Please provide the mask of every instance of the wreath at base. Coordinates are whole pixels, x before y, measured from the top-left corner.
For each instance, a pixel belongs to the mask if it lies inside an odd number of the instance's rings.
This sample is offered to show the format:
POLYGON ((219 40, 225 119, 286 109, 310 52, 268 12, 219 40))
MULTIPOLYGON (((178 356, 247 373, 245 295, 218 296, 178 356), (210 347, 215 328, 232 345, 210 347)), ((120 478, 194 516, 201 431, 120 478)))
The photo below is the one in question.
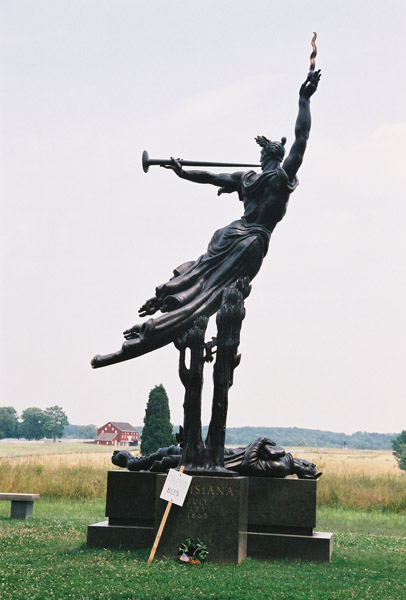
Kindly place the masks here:
POLYGON ((188 538, 179 546, 178 553, 178 561, 182 564, 187 564, 191 565, 203 563, 205 562, 209 553, 205 544, 198 538, 188 538))

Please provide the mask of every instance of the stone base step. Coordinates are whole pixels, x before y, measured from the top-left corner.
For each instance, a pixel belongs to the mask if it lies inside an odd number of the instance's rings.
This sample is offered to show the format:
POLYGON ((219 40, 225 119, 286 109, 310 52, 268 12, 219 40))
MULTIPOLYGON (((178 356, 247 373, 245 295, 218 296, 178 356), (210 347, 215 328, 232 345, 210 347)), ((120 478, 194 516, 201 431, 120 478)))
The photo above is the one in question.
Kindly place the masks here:
POLYGON ((247 532, 247 556, 254 558, 270 560, 289 559, 300 559, 310 561, 330 562, 332 553, 332 540, 333 534, 326 532, 315 532, 310 536, 280 534, 268 533, 259 533, 247 532))
POLYGON ((134 550, 146 548, 151 548, 153 544, 155 536, 153 527, 141 527, 127 526, 109 525, 108 520, 88 526, 87 534, 87 545, 90 547, 105 548, 132 549, 134 550))

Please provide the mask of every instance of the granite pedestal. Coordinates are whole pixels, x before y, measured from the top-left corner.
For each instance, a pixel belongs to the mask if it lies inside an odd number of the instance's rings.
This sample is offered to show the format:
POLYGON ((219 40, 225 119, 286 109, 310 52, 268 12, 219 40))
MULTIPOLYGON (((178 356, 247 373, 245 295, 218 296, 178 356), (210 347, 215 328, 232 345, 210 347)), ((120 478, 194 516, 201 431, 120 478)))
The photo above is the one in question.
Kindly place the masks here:
MULTIPOLYGON (((223 478, 207 476, 194 476, 183 507, 173 505, 157 551, 156 557, 175 557, 180 543, 189 537, 200 537, 210 552, 208 561, 238 563, 247 556, 269 560, 275 559, 296 558, 312 561, 330 561, 332 549, 332 533, 314 532, 316 521, 317 480, 282 479, 247 477, 223 478)), ((109 471, 108 476, 106 511, 107 521, 88 526, 87 546, 133 549, 151 548, 165 508, 167 503, 159 498, 166 475, 145 472, 109 471)))
POLYGON ((317 486, 318 480, 301 480, 294 478, 279 479, 249 477, 247 556, 264 559, 294 559, 298 558, 311 561, 320 561, 327 562, 331 560, 332 548, 332 534, 324 532, 313 532, 316 524, 317 486))
MULTIPOLYGON (((217 562, 239 563, 246 558, 247 538, 247 521, 248 477, 230 477, 194 476, 192 481, 183 507, 173 505, 166 525, 157 549, 156 556, 161 558, 166 557, 176 556, 179 545, 186 539, 198 537, 205 543, 209 552, 209 560, 217 562)), ((155 534, 158 529, 167 503, 159 498, 163 486, 167 475, 159 475, 157 479, 157 486, 155 520, 155 534)))
MULTIPOLYGON (((178 548, 183 541, 189 537, 199 537, 206 545, 209 551, 210 561, 238 563, 246 558, 248 483, 246 477, 235 477, 231 478, 198 476, 193 479, 183 507, 173 505, 164 530, 156 553, 157 557, 176 557, 178 548)), ((139 549, 152 547, 159 526, 167 503, 159 497, 167 475, 121 471, 109 471, 108 476, 106 514, 109 520, 88 526, 87 543, 89 547, 101 547, 139 549)))
POLYGON ((87 546, 92 547, 138 549, 152 547, 154 540, 155 507, 156 485, 157 474, 145 472, 114 471, 108 471, 106 505, 106 514, 108 520, 88 526, 87 539, 87 546))

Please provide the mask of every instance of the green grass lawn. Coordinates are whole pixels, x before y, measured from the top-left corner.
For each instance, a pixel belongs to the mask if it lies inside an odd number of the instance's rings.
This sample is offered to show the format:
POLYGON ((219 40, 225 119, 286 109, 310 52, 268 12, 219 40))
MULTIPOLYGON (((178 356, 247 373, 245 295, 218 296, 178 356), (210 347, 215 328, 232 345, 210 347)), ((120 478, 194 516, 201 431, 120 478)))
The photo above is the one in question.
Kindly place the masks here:
POLYGON ((238 566, 221 566, 209 563, 193 567, 179 565, 173 560, 155 561, 151 567, 147 566, 148 551, 87 550, 85 545, 87 525, 104 519, 104 500, 95 500, 86 503, 42 500, 34 505, 34 517, 27 521, 9 520, 10 503, 0 502, 0 596, 1 600, 75 599, 191 600, 195 598, 243 600, 351 600, 404 600, 406 595, 406 520, 404 516, 378 512, 363 512, 329 509, 319 509, 318 529, 335 532, 333 558, 331 564, 280 561, 268 562, 248 559, 238 566))

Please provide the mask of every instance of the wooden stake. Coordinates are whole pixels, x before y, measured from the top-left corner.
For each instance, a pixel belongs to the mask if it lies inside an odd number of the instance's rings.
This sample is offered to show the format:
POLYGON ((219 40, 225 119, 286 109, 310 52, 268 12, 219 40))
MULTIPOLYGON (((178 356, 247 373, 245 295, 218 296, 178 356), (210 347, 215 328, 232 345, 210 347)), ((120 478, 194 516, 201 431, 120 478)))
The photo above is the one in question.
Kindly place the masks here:
MULTIPOLYGON (((170 511, 172 506, 172 501, 168 501, 168 503, 161 521, 160 526, 157 533, 147 564, 150 565, 152 564, 159 542, 168 517, 170 511)), ((184 471, 185 466, 183 464, 178 471, 181 473, 184 471)))

